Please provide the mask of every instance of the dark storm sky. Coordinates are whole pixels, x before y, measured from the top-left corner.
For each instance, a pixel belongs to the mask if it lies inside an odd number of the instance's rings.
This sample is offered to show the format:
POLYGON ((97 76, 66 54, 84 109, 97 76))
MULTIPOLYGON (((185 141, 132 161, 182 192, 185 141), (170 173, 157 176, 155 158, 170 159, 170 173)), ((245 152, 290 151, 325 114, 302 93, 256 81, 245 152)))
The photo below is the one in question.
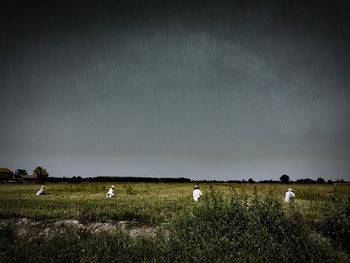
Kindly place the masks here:
POLYGON ((52 176, 83 176, 110 175, 178 177, 182 176, 194 179, 276 179, 286 172, 292 179, 303 178, 350 179, 350 110, 348 104, 350 97, 350 36, 348 27, 350 7, 349 1, 137 1, 98 1, 94 4, 83 1, 1 1, 0 76, 1 93, 0 166, 14 169, 23 168, 31 172, 38 165, 45 167, 52 176))

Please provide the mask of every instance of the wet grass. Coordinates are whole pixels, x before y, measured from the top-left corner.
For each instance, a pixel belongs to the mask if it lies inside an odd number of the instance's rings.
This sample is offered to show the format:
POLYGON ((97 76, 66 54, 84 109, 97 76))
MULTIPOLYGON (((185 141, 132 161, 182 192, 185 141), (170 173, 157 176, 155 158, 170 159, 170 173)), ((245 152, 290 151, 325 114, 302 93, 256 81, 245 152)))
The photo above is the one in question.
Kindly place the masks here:
MULTIPOLYGON (((34 194, 40 186, 31 184, 15 185, 0 185, 0 218, 20 218, 24 217, 37 220, 54 219, 83 219, 88 221, 131 220, 148 222, 152 224, 158 224, 169 221, 176 215, 182 214, 193 206, 191 195, 193 184, 148 184, 142 183, 116 184, 116 198, 106 200, 105 195, 110 184, 102 183, 85 183, 81 184, 46 184, 47 194, 39 197, 34 194)), ((331 199, 349 197, 350 185, 344 184, 336 185, 292 185, 295 190, 296 196, 295 206, 309 219, 323 218, 323 209, 331 199)), ((214 184, 214 189, 222 194, 224 198, 228 197, 233 190, 238 193, 243 193, 250 197, 255 192, 264 195, 274 196, 282 202, 285 190, 291 185, 273 184, 214 184)), ((201 188, 204 194, 208 193, 210 184, 202 184, 201 188)))
POLYGON ((79 232, 47 242, 31 242, 13 240, 6 230, 2 230, 0 244, 0 261, 3 256, 6 262, 30 261, 35 262, 47 261, 46 251, 50 251, 48 257, 55 262, 171 262, 301 262, 349 262, 350 228, 350 184, 324 185, 241 184, 202 184, 201 189, 205 197, 197 203, 193 202, 191 196, 193 184, 158 184, 130 183, 116 184, 116 198, 106 199, 105 194, 111 184, 101 183, 85 183, 83 184, 46 184, 47 194, 43 196, 34 196, 39 185, 0 185, 0 218, 29 218, 37 220, 58 219, 76 219, 82 222, 89 222, 115 220, 127 220, 143 225, 161 225, 170 229, 171 235, 167 238, 160 236, 153 238, 131 238, 124 233, 117 233, 98 235, 87 235, 79 232), (284 205, 283 200, 285 189, 291 187, 295 189, 296 199, 292 205, 284 205))

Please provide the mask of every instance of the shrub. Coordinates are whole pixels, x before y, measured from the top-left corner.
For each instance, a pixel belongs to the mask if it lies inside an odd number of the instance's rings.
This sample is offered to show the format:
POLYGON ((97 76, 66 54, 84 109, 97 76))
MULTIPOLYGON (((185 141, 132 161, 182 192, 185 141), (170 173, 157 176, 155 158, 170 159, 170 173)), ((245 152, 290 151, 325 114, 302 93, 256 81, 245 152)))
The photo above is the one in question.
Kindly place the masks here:
POLYGON ((291 207, 286 209, 276 198, 270 196, 264 197, 255 196, 251 202, 243 195, 234 195, 230 201, 224 201, 222 197, 211 190, 211 197, 206 199, 204 203, 195 208, 192 213, 182 220, 179 220, 173 231, 176 250, 181 251, 177 255, 175 260, 184 261, 202 261, 206 262, 223 261, 264 262, 270 261, 277 262, 295 262, 330 261, 335 256, 329 243, 325 240, 316 239, 309 231, 302 216, 291 207))
POLYGON ((327 237, 330 238, 333 245, 350 253, 350 202, 346 199, 334 199, 334 201, 328 204, 328 205, 324 212, 325 218, 319 225, 317 230, 327 237))
POLYGON ((45 182, 44 181, 49 175, 49 173, 45 170, 47 169, 45 169, 40 166, 36 167, 33 171, 33 174, 36 178, 36 182, 39 183, 45 182))
MULTIPOLYGON (((71 195, 66 195, 59 198, 53 195, 38 199, 31 197, 34 187, 28 190, 30 198, 21 192, 17 195, 0 199, 1 214, 4 218, 19 217, 31 213, 34 219, 71 218, 78 219, 82 222, 117 220, 128 220, 143 224, 142 228, 154 224, 168 227, 167 236, 157 235, 153 237, 130 237, 127 233, 121 232, 95 235, 73 231, 51 240, 31 241, 21 239, 15 240, 7 230, 0 229, 0 262, 141 262, 303 262, 349 262, 346 253, 342 254, 332 248, 329 241, 338 248, 348 249, 349 239, 349 201, 343 200, 329 201, 324 216, 315 229, 318 233, 312 232, 308 227, 303 216, 298 212, 299 202, 287 206, 277 199, 270 193, 265 196, 259 196, 255 188, 253 196, 244 193, 238 194, 233 191, 229 197, 216 192, 211 188, 198 203, 192 202, 189 195, 178 196, 160 195, 149 196, 151 191, 147 192, 147 198, 142 198, 139 189, 136 195, 120 194, 115 198, 106 199, 100 186, 91 186, 92 195, 87 198, 83 195, 77 194, 83 186, 69 185, 71 195)), ((52 187, 52 193, 59 191, 52 187)))

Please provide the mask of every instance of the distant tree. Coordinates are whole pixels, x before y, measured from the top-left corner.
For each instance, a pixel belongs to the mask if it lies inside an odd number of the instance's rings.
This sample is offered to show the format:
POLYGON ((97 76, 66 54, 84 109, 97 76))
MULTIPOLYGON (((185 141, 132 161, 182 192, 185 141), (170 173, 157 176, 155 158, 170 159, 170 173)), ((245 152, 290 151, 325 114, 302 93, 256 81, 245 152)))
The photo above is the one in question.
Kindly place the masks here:
POLYGON ((327 182, 327 184, 333 184, 333 181, 329 179, 327 182))
POLYGON ((280 177, 280 181, 283 183, 288 183, 290 179, 288 175, 284 174, 280 177))
POLYGON ((248 181, 248 183, 255 183, 255 181, 251 178, 249 178, 248 181))
POLYGON ((46 169, 43 168, 39 166, 37 167, 33 170, 33 174, 36 178, 37 183, 41 183, 44 182, 45 178, 46 178, 50 175, 49 174, 46 170, 46 169))
POLYGON ((15 177, 15 181, 18 183, 22 183, 23 181, 23 176, 28 175, 26 170, 24 169, 17 169, 14 175, 15 177))
POLYGON ((15 175, 21 176, 26 175, 28 175, 26 170, 24 169, 17 169, 15 173, 15 175))
POLYGON ((317 183, 320 184, 325 184, 325 180, 322 178, 320 176, 317 180, 317 183))
POLYGON ((313 180, 308 178, 304 178, 306 179, 298 179, 296 182, 296 183, 301 184, 314 184, 317 182, 313 180))
POLYGON ((73 176, 69 181, 72 183, 80 183, 84 181, 82 177, 78 176, 79 177, 73 176))

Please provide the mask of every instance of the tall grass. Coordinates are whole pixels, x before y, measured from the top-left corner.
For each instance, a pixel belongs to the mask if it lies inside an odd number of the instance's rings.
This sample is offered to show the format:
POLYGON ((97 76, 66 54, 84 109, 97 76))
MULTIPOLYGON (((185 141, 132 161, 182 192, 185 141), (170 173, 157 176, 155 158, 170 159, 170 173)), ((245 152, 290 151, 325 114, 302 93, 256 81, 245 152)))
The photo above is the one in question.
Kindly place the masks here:
POLYGON ((316 231, 321 233, 325 236, 331 239, 332 244, 336 247, 346 250, 348 252, 350 252, 350 203, 348 199, 337 199, 332 202, 328 202, 326 207, 324 207, 324 219, 318 221, 315 225, 316 231))
MULTIPOLYGON (((182 213, 174 213, 171 218, 167 218, 170 234, 166 236, 160 233, 155 237, 132 237, 123 232, 95 235, 77 231, 50 241, 42 240, 31 242, 24 240, 15 240, 11 238, 11 232, 1 235, 0 249, 4 262, 45 262, 49 261, 58 262, 348 262, 349 255, 337 249, 348 249, 346 241, 349 235, 338 234, 338 225, 333 225, 329 229, 327 219, 317 227, 318 233, 310 228, 303 214, 299 212, 298 204, 285 205, 277 195, 272 194, 260 194, 258 190, 249 194, 241 191, 232 191, 228 194, 207 188, 205 197, 199 203, 193 203, 182 199, 180 207, 172 208, 172 202, 167 206, 161 202, 161 210, 172 209, 182 213), (323 231, 332 229, 336 230, 334 236, 323 231)), ((347 224, 348 203, 344 199, 342 203, 333 203, 335 211, 324 217, 332 220, 341 216, 345 221, 340 221, 342 226, 347 224)), ((140 211, 152 218, 152 214, 162 212, 157 210, 157 204, 151 204, 155 199, 150 199, 147 206, 140 206, 140 211)), ((77 211, 84 211, 87 206, 83 203, 78 203, 77 211)), ((110 204, 117 205, 113 199, 110 204)), ((83 216, 90 219, 88 214, 83 216)), ((133 193, 129 196, 138 195, 133 193)))
POLYGON ((111 199, 106 199, 105 194, 109 186, 108 184, 83 184, 79 185, 65 184, 49 184, 46 186, 47 194, 39 197, 34 194, 38 186, 36 185, 0 185, 0 218, 20 218, 25 217, 37 220, 58 219, 77 219, 86 222, 99 221, 104 222, 110 220, 118 220, 138 221, 149 224, 160 224, 168 221, 176 214, 181 213, 184 207, 188 206, 191 202, 191 186, 187 189, 182 186, 180 188, 175 185, 172 192, 167 191, 171 185, 165 185, 123 184, 117 185, 116 197, 111 199))
MULTIPOLYGON (((124 183, 116 184, 116 198, 108 201, 104 196, 111 184, 105 183, 84 183, 82 184, 46 184, 47 195, 38 197, 34 195, 38 189, 38 185, 0 185, 0 218, 13 218, 26 217, 39 220, 50 219, 64 219, 84 217, 93 221, 116 220, 138 220, 144 217, 149 217, 152 222, 156 224, 171 220, 173 216, 186 211, 187 207, 192 205, 191 195, 193 184, 162 184, 124 183)), ((275 185, 267 184, 214 184, 215 190, 222 193, 224 197, 229 197, 232 187, 238 193, 245 193, 250 199, 255 191, 262 195, 274 195, 282 202, 286 188, 291 187, 295 189, 296 197, 295 207, 305 216, 311 219, 322 217, 324 213, 323 206, 332 199, 344 196, 350 199, 350 185, 346 184, 333 185, 285 185, 279 184, 275 185)), ((210 192, 208 184, 202 184, 201 188, 205 197, 210 192)))
POLYGON ((112 261, 135 262, 140 261, 173 262, 219 262, 264 262, 268 261, 279 262, 330 262, 334 261, 345 262, 349 261, 350 227, 350 185, 344 184, 319 186, 315 185, 293 185, 297 198, 291 206, 287 206, 282 203, 285 190, 289 185, 247 184, 216 184, 213 188, 205 184, 201 185, 204 198, 198 203, 193 203, 191 199, 192 184, 116 184, 116 198, 106 200, 104 196, 110 184, 90 183, 86 184, 50 184, 46 186, 48 194, 40 197, 35 196, 38 185, 0 185, 0 218, 18 218, 25 217, 38 220, 55 219, 77 219, 82 222, 117 220, 128 220, 144 225, 163 225, 170 229, 171 234, 166 238, 160 235, 155 238, 138 237, 134 239, 122 232, 105 235, 90 235, 78 232, 49 241, 38 241, 29 243, 24 240, 14 240, 6 229, 0 230, 0 260, 5 262, 30 261, 36 262, 49 261, 97 262, 112 261))
POLYGON ((292 207, 286 207, 274 197, 268 196, 260 197, 256 194, 250 202, 245 194, 239 195, 235 194, 229 202, 224 199, 212 190, 210 198, 206 198, 205 202, 192 211, 188 216, 178 222, 174 231, 176 240, 178 240, 176 249, 183 251, 177 256, 178 261, 194 262, 233 262, 237 261, 244 262, 329 262, 337 259, 337 257, 328 241, 312 234, 305 223, 303 216, 292 207))

